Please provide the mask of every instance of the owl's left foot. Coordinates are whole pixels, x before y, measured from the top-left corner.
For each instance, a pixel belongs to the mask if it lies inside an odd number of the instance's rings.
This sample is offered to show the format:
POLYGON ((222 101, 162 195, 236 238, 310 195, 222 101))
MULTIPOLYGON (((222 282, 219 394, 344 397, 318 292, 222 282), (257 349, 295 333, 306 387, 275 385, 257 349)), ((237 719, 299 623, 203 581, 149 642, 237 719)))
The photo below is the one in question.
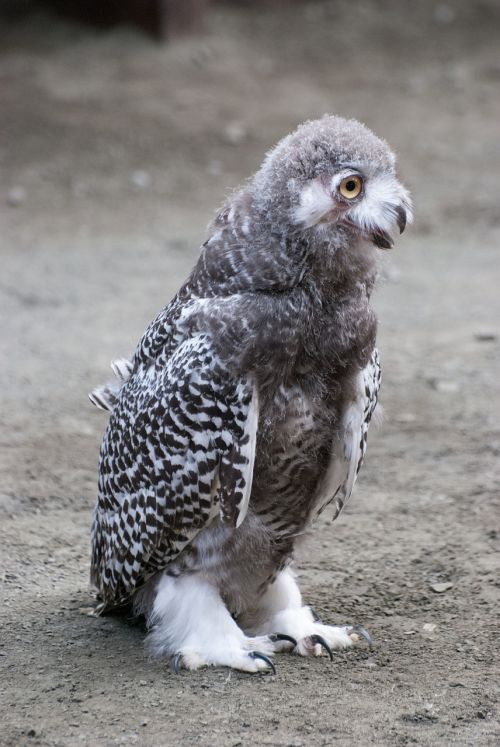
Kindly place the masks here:
POLYGON ((273 652, 292 652, 304 656, 319 656, 326 654, 333 660, 333 650, 349 648, 364 639, 371 649, 373 642, 370 635, 361 625, 329 626, 315 619, 309 607, 302 607, 283 610, 275 615, 262 626, 259 631, 259 635, 265 635, 265 630, 276 629, 288 632, 276 634, 268 634, 268 639, 273 645, 273 652))
POLYGON ((333 655, 332 650, 348 648, 365 639, 371 649, 373 644, 371 636, 363 627, 358 625, 346 626, 329 626, 321 623, 313 622, 314 632, 300 638, 294 650, 294 652, 304 656, 319 656, 325 653, 333 660, 333 655))
POLYGON ((363 639, 372 647, 372 639, 368 632, 360 625, 333 626, 324 624, 311 608, 302 604, 301 595, 294 576, 290 569, 286 569, 279 574, 260 601, 260 606, 246 619, 241 620, 243 629, 252 634, 262 636, 267 634, 270 640, 275 640, 275 651, 290 651, 303 656, 320 656, 326 653, 332 660, 333 650, 349 648, 363 639))
POLYGON ((275 615, 268 625, 286 632, 287 637, 296 639, 296 645, 281 649, 288 650, 303 656, 320 656, 326 653, 332 660, 333 656, 332 651, 336 649, 343 649, 348 648, 365 639, 371 648, 372 640, 370 634, 360 625, 332 626, 315 621, 309 608, 305 607, 284 610, 275 615))

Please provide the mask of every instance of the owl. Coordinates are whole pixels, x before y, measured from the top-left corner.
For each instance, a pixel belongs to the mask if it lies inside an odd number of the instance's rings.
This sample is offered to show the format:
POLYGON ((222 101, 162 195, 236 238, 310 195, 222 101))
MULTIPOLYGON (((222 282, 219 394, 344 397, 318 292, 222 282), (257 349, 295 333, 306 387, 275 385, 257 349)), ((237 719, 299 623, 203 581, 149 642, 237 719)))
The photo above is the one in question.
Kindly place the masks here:
POLYGON ((249 672, 274 671, 273 655, 279 651, 314 657, 371 637, 360 625, 324 624, 302 600, 293 567, 294 546, 329 503, 336 518, 351 494, 365 451, 369 424, 377 403, 381 372, 376 347, 376 317, 370 305, 380 251, 392 247, 395 230, 402 232, 412 217, 410 195, 396 177, 395 157, 387 145, 360 122, 327 115, 301 125, 269 151, 257 173, 230 197, 216 215, 193 271, 176 295, 147 328, 132 358, 114 361, 115 383, 99 387, 90 396, 94 404, 111 412, 100 453, 98 497, 93 520, 91 578, 99 593, 99 613, 127 604, 147 619, 149 651, 171 661, 176 671, 210 665, 225 666, 249 672))

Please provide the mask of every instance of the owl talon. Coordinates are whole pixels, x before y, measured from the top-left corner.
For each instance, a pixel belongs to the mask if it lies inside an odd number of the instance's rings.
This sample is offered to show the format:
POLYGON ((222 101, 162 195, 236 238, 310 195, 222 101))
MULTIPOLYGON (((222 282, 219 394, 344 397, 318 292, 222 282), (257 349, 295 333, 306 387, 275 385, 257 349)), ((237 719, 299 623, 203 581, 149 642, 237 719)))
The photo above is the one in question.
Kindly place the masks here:
POLYGON ((370 649, 373 647, 373 640, 371 636, 366 629, 359 625, 352 625, 347 627, 347 632, 350 637, 352 634, 363 637, 367 642, 370 649))
POLYGON ((333 661, 333 654, 331 648, 322 636, 315 634, 310 636, 311 641, 315 644, 319 644, 327 652, 329 656, 331 661, 333 661))
POLYGON ((291 636, 286 634, 276 633, 269 635, 269 638, 272 642, 285 641, 292 643, 294 648, 297 646, 297 640, 291 636))
POLYGON ((323 622, 321 618, 318 614, 315 609, 310 606, 309 607, 310 611, 313 617, 314 622, 322 623, 323 622))
POLYGON ((180 672, 182 668, 182 661, 183 657, 181 653, 177 653, 172 659, 171 661, 172 667, 175 673, 176 674, 180 674, 180 672))
POLYGON ((273 674, 276 675, 276 669, 274 664, 270 658, 262 653, 258 651, 252 651, 247 655, 253 659, 260 659, 264 661, 272 671, 273 674))

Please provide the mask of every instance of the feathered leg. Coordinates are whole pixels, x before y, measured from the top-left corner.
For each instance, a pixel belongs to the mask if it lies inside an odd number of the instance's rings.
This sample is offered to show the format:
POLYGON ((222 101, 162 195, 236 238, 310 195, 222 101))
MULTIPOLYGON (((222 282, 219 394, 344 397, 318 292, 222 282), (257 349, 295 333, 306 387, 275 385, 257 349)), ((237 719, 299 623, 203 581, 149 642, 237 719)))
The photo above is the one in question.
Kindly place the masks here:
POLYGON ((335 626, 325 625, 317 619, 310 607, 303 605, 301 594, 293 573, 290 569, 284 569, 261 598, 257 608, 247 612, 239 621, 243 629, 250 634, 264 636, 279 632, 298 641, 295 647, 285 641, 281 645, 282 650, 291 650, 303 656, 311 655, 318 656, 325 650, 331 657, 331 649, 350 647, 363 636, 371 646, 370 635, 361 626, 335 626))
POLYGON ((267 637, 247 637, 238 626, 225 606, 217 589, 200 574, 195 573, 174 577, 164 574, 158 582, 153 608, 148 621, 151 628, 147 641, 148 648, 155 654, 171 656, 176 672, 181 668, 196 669, 206 665, 225 666, 249 672, 275 669, 269 656, 275 650, 272 641, 267 637))

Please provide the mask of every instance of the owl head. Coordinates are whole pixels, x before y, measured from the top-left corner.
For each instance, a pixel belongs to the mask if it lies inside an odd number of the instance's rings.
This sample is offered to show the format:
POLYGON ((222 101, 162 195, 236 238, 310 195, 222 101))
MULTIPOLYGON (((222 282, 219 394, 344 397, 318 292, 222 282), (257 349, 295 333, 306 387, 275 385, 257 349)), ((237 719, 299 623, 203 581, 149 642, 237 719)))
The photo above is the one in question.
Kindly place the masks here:
POLYGON ((267 155, 254 180, 254 195, 259 210, 277 230, 289 232, 313 231, 332 238, 339 234, 348 239, 366 240, 383 249, 392 247, 394 230, 403 231, 407 223, 412 220, 411 200, 408 192, 396 178, 395 157, 386 142, 375 136, 367 127, 355 120, 349 120, 325 114, 321 119, 305 123, 278 143, 267 155))

